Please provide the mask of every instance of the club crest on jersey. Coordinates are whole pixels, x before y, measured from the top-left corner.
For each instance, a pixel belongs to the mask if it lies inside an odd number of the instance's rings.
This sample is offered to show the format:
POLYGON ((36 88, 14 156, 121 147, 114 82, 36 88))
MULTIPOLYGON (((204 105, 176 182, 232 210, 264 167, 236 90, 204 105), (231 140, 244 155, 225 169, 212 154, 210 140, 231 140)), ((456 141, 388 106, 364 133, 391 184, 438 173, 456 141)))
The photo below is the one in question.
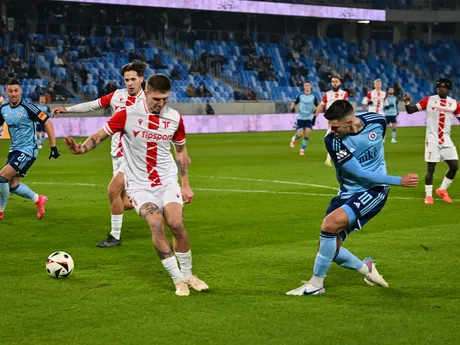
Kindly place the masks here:
POLYGON ((373 141, 374 140, 377 138, 377 134, 375 132, 371 132, 369 135, 369 139, 373 141))
POLYGON ((22 113, 20 111, 18 114, 17 112, 17 117, 20 118, 22 117, 22 113))

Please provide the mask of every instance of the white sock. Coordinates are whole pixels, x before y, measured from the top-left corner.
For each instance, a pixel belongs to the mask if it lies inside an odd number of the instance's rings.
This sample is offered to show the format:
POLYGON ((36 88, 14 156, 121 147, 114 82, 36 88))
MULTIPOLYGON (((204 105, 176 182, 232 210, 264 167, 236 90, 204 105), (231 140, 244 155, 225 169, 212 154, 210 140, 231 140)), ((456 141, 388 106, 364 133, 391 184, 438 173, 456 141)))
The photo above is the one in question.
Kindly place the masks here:
POLYGON ((123 214, 119 215, 113 215, 112 213, 111 218, 111 233, 110 233, 115 239, 120 240, 122 224, 123 216, 123 214))
POLYGON ((317 288, 322 288, 323 286, 324 278, 316 276, 312 276, 312 277, 309 281, 310 284, 317 288))
POLYGON ((36 203, 37 203, 39 199, 39 195, 37 194, 36 193, 32 199, 33 202, 36 203))
POLYGON ((369 270, 368 266, 364 264, 363 264, 361 268, 359 269, 359 273, 360 273, 365 276, 370 273, 369 270))
POLYGON ((425 190, 426 196, 432 196, 432 194, 433 186, 431 185, 425 185, 425 190))
POLYGON ((441 190, 447 190, 453 181, 453 180, 450 179, 446 177, 445 176, 440 187, 441 190))
POLYGON ((329 153, 328 153, 326 158, 326 162, 330 162, 331 161, 331 157, 329 153))
POLYGON ((177 284, 185 280, 179 268, 176 256, 172 256, 172 257, 162 260, 161 261, 164 267, 165 268, 175 284, 177 284))
POLYGON ((189 251, 185 253, 181 253, 177 252, 175 254, 179 263, 180 267, 180 269, 185 279, 188 279, 192 274, 192 257, 191 250, 189 250, 189 251))

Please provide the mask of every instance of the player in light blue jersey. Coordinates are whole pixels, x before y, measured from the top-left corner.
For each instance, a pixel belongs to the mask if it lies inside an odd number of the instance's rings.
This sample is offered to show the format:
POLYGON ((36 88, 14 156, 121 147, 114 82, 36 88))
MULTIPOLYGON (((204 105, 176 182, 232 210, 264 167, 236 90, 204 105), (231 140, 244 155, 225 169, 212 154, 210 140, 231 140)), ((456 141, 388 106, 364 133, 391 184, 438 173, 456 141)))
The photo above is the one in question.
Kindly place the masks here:
POLYGON ((299 103, 299 111, 297 116, 296 127, 296 134, 292 138, 290 143, 290 147, 293 148, 295 147, 295 142, 299 139, 303 137, 302 145, 300 151, 300 155, 304 155, 311 131, 316 119, 315 110, 319 103, 315 95, 311 94, 311 86, 312 86, 310 81, 306 81, 304 84, 304 92, 299 94, 296 99, 291 106, 291 110, 293 113, 296 111, 296 107, 299 103))
MULTIPOLYGON (((44 139, 45 141, 46 132, 44 123, 38 122, 36 126, 36 131, 38 144, 38 148, 40 149, 43 147, 44 139)), ((48 105, 46 105, 46 97, 44 96, 40 96, 39 101, 39 105, 36 106, 38 109, 45 113, 48 117, 52 117, 51 111, 48 105)))
POLYGON ((354 270, 362 274, 367 284, 388 287, 387 283, 375 268, 374 262, 371 258, 359 259, 341 245, 351 232, 359 230, 370 220, 380 212, 386 202, 389 191, 388 185, 393 185, 405 187, 415 187, 418 182, 418 177, 415 173, 402 176, 390 176, 386 174, 386 165, 384 155, 383 143, 386 127, 385 119, 379 114, 369 112, 356 117, 352 106, 347 100, 337 100, 329 107, 324 116, 328 120, 330 131, 325 138, 325 145, 334 163, 340 188, 338 196, 331 200, 321 227, 319 247, 314 266, 314 273, 311 279, 299 288, 289 291, 286 295, 315 295, 325 293, 323 282, 330 267, 332 261, 343 267, 354 270))
POLYGON ((40 195, 34 192, 26 185, 21 182, 21 178, 25 176, 28 170, 37 158, 38 152, 35 131, 35 122, 43 123, 49 136, 51 151, 49 158, 58 158, 60 154, 56 147, 54 129, 51 121, 48 121, 48 115, 40 110, 35 106, 27 102, 22 99, 22 90, 17 80, 9 80, 5 88, 9 101, 0 107, 0 126, 6 123, 8 127, 11 139, 11 144, 6 164, 0 172, 0 220, 3 219, 4 211, 10 192, 25 198, 31 199, 35 204, 37 208, 37 218, 41 220, 45 212, 46 196, 40 195))
POLYGON ((398 100, 396 96, 394 94, 394 89, 393 87, 389 87, 387 96, 386 101, 387 99, 388 104, 385 108, 385 112, 386 122, 389 127, 390 123, 392 127, 392 136, 391 143, 397 143, 396 139, 396 135, 397 117, 399 115, 398 100))

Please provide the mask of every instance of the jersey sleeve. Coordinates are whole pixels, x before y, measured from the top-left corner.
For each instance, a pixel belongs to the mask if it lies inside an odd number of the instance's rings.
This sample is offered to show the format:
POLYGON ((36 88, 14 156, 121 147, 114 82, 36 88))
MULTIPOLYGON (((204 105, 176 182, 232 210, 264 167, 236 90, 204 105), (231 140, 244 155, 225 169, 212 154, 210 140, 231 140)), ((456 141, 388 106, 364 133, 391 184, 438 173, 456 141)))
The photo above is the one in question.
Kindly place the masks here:
POLYGON ((429 97, 426 97, 424 98, 417 103, 416 106, 417 107, 419 111, 426 110, 429 99, 429 97))
POLYGON ((295 103, 297 105, 300 101, 300 94, 299 94, 294 101, 294 105, 295 103))
POLYGON ((371 94, 369 91, 366 96, 363 99, 362 103, 363 105, 367 105, 369 101, 371 98, 371 94))
POLYGON ((112 136, 114 133, 121 132, 124 130, 126 123, 127 116, 126 109, 124 108, 120 108, 109 120, 104 126, 103 128, 108 135, 112 136))
POLYGON ((49 118, 50 116, 51 118, 51 110, 49 106, 46 106, 46 110, 47 108, 46 112, 49 118))
POLYGON ((113 96, 115 92, 115 91, 98 99, 99 106, 102 108, 106 109, 110 108, 110 103, 113 96))
POLYGON ((44 112, 34 105, 26 102, 22 102, 21 104, 26 110, 30 119, 35 122, 44 123, 48 120, 49 116, 44 112))
POLYGON ((329 133, 325 138, 325 144, 326 148, 332 159, 335 165, 336 166, 340 166, 344 164, 353 158, 352 154, 345 145, 343 145, 342 141, 338 138, 332 133, 329 133))
POLYGON ((460 116, 460 104, 457 100, 456 102, 457 106, 455 112, 454 110, 454 114, 458 117, 460 116))
POLYGON ((346 100, 348 100, 348 92, 345 92, 344 97, 343 99, 346 100))
POLYGON ((184 145, 186 142, 186 138, 185 127, 184 125, 182 116, 180 116, 180 119, 178 127, 173 136, 172 141, 175 145, 184 145))
POLYGON ((325 106, 327 103, 327 95, 326 93, 323 95, 322 102, 325 106))

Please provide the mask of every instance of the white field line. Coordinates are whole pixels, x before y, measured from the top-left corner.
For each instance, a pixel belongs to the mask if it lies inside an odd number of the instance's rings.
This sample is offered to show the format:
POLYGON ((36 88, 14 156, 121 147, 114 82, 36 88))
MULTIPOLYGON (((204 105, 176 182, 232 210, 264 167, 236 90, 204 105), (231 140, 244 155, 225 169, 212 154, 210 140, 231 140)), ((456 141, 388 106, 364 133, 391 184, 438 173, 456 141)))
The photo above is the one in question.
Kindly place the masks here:
POLYGON ((306 183, 289 181, 275 180, 264 179, 242 178, 235 177, 213 176, 193 176, 193 178, 197 178, 218 179, 230 180, 243 181, 264 182, 279 184, 297 185, 302 186, 306 186, 320 188, 328 189, 336 191, 338 191, 338 188, 336 187, 327 186, 323 185, 306 183))

